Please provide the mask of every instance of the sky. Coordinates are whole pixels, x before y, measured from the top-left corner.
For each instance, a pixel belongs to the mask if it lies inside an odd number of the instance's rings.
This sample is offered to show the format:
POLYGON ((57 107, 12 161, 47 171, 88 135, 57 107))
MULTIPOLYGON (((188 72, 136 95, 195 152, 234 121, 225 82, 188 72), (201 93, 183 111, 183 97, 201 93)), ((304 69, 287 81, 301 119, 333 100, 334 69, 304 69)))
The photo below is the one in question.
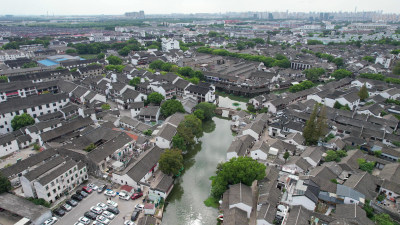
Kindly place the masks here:
POLYGON ((289 10, 289 12, 313 12, 354 11, 357 6, 357 11, 375 11, 382 10, 386 13, 400 13, 400 0, 68 0, 64 1, 56 0, 0 0, 0 15, 10 14, 15 15, 47 15, 45 14, 54 15, 99 15, 103 14, 108 15, 120 15, 126 12, 144 10, 146 14, 194 13, 223 13, 227 12, 264 11, 284 11, 289 10))

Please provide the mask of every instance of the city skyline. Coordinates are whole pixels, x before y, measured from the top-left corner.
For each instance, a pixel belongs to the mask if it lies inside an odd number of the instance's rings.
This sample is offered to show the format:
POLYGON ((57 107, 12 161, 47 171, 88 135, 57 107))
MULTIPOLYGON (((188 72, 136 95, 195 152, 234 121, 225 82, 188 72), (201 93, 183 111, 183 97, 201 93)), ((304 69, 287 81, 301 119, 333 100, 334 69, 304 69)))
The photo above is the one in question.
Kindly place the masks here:
POLYGON ((127 12, 144 10, 146 14, 170 14, 175 13, 179 14, 212 13, 241 12, 283 12, 287 11, 292 12, 343 12, 382 11, 385 13, 399 13, 400 1, 396 0, 384 0, 380 1, 368 0, 338 0, 334 1, 320 0, 282 0, 278 2, 250 0, 245 2, 237 0, 222 0, 218 1, 204 0, 200 0, 195 2, 187 0, 170 0, 159 2, 160 1, 150 0, 145 2, 139 1, 120 0, 111 2, 103 0, 94 1, 92 0, 86 1, 70 0, 67 5, 57 1, 45 0, 30 1, 28 0, 17 0, 4 3, 8 6, 0 8, 0 15, 5 15, 9 14, 14 15, 79 15, 122 15, 127 12))

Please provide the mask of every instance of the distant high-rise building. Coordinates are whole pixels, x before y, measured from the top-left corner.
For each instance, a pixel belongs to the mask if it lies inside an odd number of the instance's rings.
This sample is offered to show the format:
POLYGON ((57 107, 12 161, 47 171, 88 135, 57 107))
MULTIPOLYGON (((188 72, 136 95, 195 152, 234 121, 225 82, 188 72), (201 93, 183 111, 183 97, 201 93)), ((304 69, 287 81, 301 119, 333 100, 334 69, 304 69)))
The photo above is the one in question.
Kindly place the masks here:
POLYGON ((145 19, 145 14, 143 10, 142 11, 136 12, 126 12, 125 15, 126 17, 130 17, 136 19, 145 19))

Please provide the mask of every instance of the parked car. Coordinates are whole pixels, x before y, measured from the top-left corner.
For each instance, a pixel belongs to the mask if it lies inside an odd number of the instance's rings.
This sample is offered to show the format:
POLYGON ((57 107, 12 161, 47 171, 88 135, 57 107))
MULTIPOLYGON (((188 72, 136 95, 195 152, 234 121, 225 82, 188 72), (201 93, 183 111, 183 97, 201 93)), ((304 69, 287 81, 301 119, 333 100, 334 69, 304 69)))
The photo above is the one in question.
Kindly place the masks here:
POLYGON ((96 206, 101 208, 103 211, 107 209, 108 207, 106 204, 102 203, 97 203, 97 205, 96 206))
POLYGON ((112 213, 108 211, 104 211, 102 214, 102 215, 110 220, 114 219, 115 217, 116 216, 112 213))
POLYGON ((114 214, 118 214, 121 212, 117 209, 119 208, 111 207, 110 206, 107 208, 107 212, 108 211, 114 214))
POLYGON ((107 203, 107 205, 113 207, 117 208, 118 207, 118 203, 115 202, 111 200, 108 200, 107 203))
POLYGON ((140 210, 136 209, 135 209, 132 214, 131 217, 131 221, 136 221, 140 213, 140 210))
POLYGON ((135 225, 135 223, 134 222, 130 220, 126 220, 124 223, 124 225, 135 225))
POLYGON ((138 193, 134 193, 131 197, 132 200, 134 200, 139 198, 143 196, 143 192, 136 192, 138 193))
POLYGON ((99 207, 98 206, 94 206, 89 209, 94 213, 98 215, 102 214, 103 210, 99 207))
POLYGON ((105 195, 111 197, 115 197, 116 196, 116 192, 115 192, 112 190, 106 190, 104 193, 105 195))
POLYGON ((53 217, 51 218, 46 220, 43 224, 44 225, 50 225, 54 224, 59 220, 55 217, 53 217))
POLYGON ((60 207, 64 210, 67 211, 71 211, 72 210, 72 206, 71 206, 68 204, 64 204, 60 207))
POLYGON ((92 225, 105 225, 105 224, 98 221, 93 221, 92 225))
POLYGON ((91 220, 85 217, 80 217, 79 219, 79 223, 80 222, 84 224, 90 224, 91 220))
POLYGON ((102 193, 103 191, 107 189, 107 185, 104 185, 100 186, 97 190, 98 193, 102 193))
POLYGON ((83 200, 83 196, 82 196, 79 194, 73 194, 71 197, 72 199, 78 201, 78 202, 83 200))
POLYGON ((82 188, 82 192, 83 191, 89 194, 93 192, 92 188, 88 187, 89 186, 85 186, 82 188))
POLYGON ((79 222, 74 223, 74 225, 84 225, 86 224, 82 224, 84 223, 77 221, 79 222))
POLYGON ((65 215, 65 211, 62 209, 60 208, 58 208, 56 209, 52 212, 56 215, 61 217, 65 215))
POLYGON ((86 217, 92 220, 95 220, 97 216, 95 213, 88 211, 89 212, 85 212, 84 215, 86 217))
POLYGON ((135 207, 135 209, 137 209, 141 211, 144 209, 144 205, 142 204, 137 204, 135 207))
POLYGON ((98 221, 104 224, 109 224, 110 222, 110 220, 105 217, 101 215, 100 215, 95 219, 98 221))
POLYGON ((129 194, 125 192, 120 192, 119 194, 119 198, 125 200, 129 200, 130 198, 129 194))
POLYGON ((66 201, 67 204, 73 207, 77 206, 78 204, 78 202, 72 199, 70 199, 66 201))
POLYGON ((88 193, 85 193, 87 192, 81 190, 77 190, 76 193, 77 194, 78 194, 84 197, 85 199, 88 195, 88 193))

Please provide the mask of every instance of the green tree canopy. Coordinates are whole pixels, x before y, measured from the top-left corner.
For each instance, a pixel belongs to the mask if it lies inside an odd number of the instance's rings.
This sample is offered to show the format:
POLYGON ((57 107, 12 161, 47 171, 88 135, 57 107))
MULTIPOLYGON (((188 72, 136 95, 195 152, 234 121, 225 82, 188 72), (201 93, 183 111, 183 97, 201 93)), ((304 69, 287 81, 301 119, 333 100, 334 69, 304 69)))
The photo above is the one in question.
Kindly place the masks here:
POLYGON ((7 177, 6 177, 1 174, 0 175, 0 194, 6 192, 10 191, 12 187, 10 182, 7 177))
POLYGON ((167 149, 162 153, 160 157, 159 164, 160 170, 164 173, 168 175, 176 175, 183 166, 183 157, 180 149, 167 149))
POLYGON ((3 75, 1 76, 0 77, 0 84, 2 82, 6 82, 7 84, 8 80, 8 77, 4 75, 3 75))
POLYGON ((183 107, 181 102, 177 100, 173 99, 172 99, 165 101, 161 106, 161 114, 165 117, 167 117, 177 112, 179 112, 184 113, 185 111, 183 107))
POLYGON ((12 119, 11 124, 12 127, 14 131, 15 131, 23 127, 35 124, 35 121, 29 114, 25 113, 21 115, 17 115, 12 119))
POLYGON ((198 109, 196 110, 195 110, 193 114, 198 118, 201 120, 204 120, 205 119, 204 112, 202 109, 198 109))
POLYGON ((393 74, 398 75, 400 75, 400 62, 398 62, 393 68, 393 74))
POLYGON ((133 78, 129 81, 129 85, 137 87, 136 86, 141 83, 141 78, 139 77, 135 77, 133 78))
POLYGON ((164 100, 164 96, 161 94, 157 92, 153 92, 149 94, 147 98, 148 102, 153 103, 158 105, 164 100))
POLYGON ((205 102, 201 102, 194 108, 197 110, 199 109, 203 111, 204 115, 204 119, 207 120, 213 119, 211 118, 215 116, 215 113, 216 105, 215 105, 211 103, 205 102))
POLYGON ((338 80, 348 77, 352 76, 352 72, 349 71, 345 69, 339 69, 335 71, 330 75, 333 77, 337 80, 338 80))
POLYGON ((105 58, 105 54, 104 53, 100 53, 97 55, 97 59, 104 59, 105 58))
POLYGON ((358 93, 358 96, 361 98, 359 99, 363 101, 369 97, 369 94, 365 83, 361 88, 358 93))
POLYGON ((114 65, 121 65, 122 63, 122 59, 116 56, 112 55, 107 58, 107 59, 109 63, 109 64, 114 65))
POLYGON ((187 147, 186 144, 185 139, 178 134, 176 135, 172 138, 172 144, 173 148, 179 149, 183 151, 186 151, 187 147))
POLYGON ((362 171, 367 171, 368 173, 372 173, 373 170, 375 166, 375 162, 368 162, 364 159, 363 158, 359 158, 358 160, 357 158, 357 161, 359 165, 359 169, 364 170, 362 171))
POLYGON ((307 80, 303 81, 301 83, 297 84, 294 85, 289 88, 289 91, 293 93, 308 89, 313 87, 314 85, 315 84, 311 81, 307 80))
POLYGON ((310 69, 304 70, 303 72, 306 76, 307 79, 313 82, 318 81, 321 75, 325 74, 325 69, 321 68, 312 68, 310 69))
POLYGON ((288 151, 286 151, 283 156, 283 158, 285 159, 285 163, 286 162, 290 155, 288 151))
POLYGON ((333 151, 335 150, 329 150, 326 152, 327 156, 325 158, 325 162, 336 161, 336 162, 340 162, 341 158, 345 157, 346 155, 347 157, 347 152, 343 150, 333 151))
POLYGON ((242 183, 246 185, 251 186, 254 180, 259 180, 263 179, 266 175, 265 171, 266 167, 264 164, 260 163, 253 159, 249 157, 235 157, 226 162, 219 165, 216 172, 216 176, 212 176, 210 179, 212 180, 211 189, 211 196, 216 199, 220 199, 222 195, 227 189, 229 185, 237 184, 242 183))
POLYGON ((320 106, 319 108, 318 104, 315 104, 313 111, 310 116, 309 120, 306 121, 306 124, 303 131, 303 136, 305 139, 306 145, 313 145, 317 144, 318 140, 326 134, 327 130, 327 128, 326 107, 322 106, 321 110, 319 111, 320 106))
POLYGON ((365 56, 361 59, 371 63, 375 62, 375 58, 372 56, 365 56))

